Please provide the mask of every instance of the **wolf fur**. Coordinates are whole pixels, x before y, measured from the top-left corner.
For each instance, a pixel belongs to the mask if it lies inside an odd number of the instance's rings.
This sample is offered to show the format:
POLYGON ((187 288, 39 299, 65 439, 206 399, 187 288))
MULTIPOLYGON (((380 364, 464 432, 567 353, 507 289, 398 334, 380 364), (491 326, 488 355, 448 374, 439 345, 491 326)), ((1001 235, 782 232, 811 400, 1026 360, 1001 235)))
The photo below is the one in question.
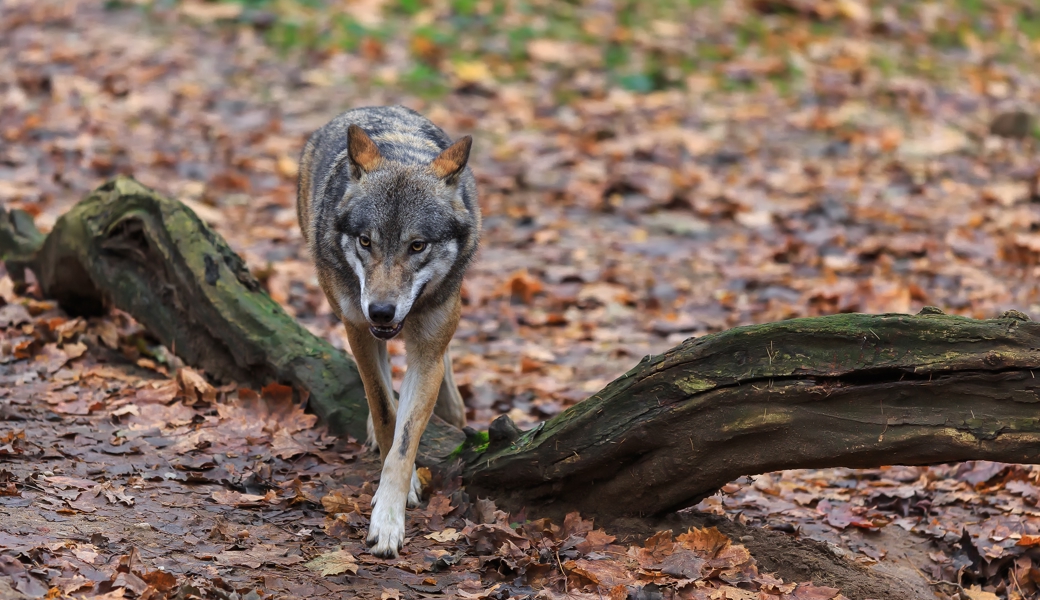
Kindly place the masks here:
POLYGON ((459 321, 462 278, 477 249, 482 224, 474 180, 467 164, 471 142, 468 135, 453 143, 443 131, 418 113, 400 106, 359 108, 345 112, 315 132, 307 141, 300 162, 297 209, 300 226, 316 265, 319 282, 344 327, 363 382, 370 410, 369 437, 379 448, 382 464, 381 482, 373 500, 373 511, 367 540, 375 556, 392 557, 399 552, 405 533, 405 505, 418 505, 421 488, 413 468, 419 440, 433 412, 460 428, 465 424, 465 409, 454 381, 448 345, 459 321), (400 403, 395 402, 385 341, 399 334, 404 338, 408 367, 400 392, 400 403))

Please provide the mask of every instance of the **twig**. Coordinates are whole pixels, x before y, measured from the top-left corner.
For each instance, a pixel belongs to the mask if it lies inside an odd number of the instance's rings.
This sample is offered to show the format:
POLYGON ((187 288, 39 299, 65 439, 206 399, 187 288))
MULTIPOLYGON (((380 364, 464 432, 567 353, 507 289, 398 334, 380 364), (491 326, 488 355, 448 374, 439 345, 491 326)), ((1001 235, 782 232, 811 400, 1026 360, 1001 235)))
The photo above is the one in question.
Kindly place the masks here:
POLYGON ((561 562, 559 557, 558 550, 553 550, 560 570, 564 577, 564 581, 565 593, 569 593, 567 578, 567 575, 562 566, 562 562, 561 562))
POLYGON ((964 589, 962 585, 958 583, 940 580, 933 580, 926 574, 922 570, 918 568, 914 562, 910 560, 908 556, 903 552, 903 557, 907 562, 922 578, 926 582, 931 586, 946 585, 954 586, 960 590, 964 589))

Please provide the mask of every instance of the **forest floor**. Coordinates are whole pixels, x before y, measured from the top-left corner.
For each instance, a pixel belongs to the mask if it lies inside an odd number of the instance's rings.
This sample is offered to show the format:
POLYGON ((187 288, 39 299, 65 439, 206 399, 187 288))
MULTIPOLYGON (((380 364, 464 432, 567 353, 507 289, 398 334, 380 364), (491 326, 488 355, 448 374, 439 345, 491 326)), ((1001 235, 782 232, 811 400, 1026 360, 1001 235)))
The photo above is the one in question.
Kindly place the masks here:
MULTIPOLYGON (((687 338, 744 324, 839 312, 915 312, 925 305, 980 319, 1014 308, 1039 318, 1040 199, 1035 112, 1040 100, 1040 13, 1031 2, 780 0, 639 3, 469 0, 344 2, 333 17, 321 3, 299 0, 110 2, 6 0, 0 6, 0 203, 30 211, 43 231, 103 180, 121 172, 189 205, 239 252, 273 298, 317 335, 346 346, 301 243, 294 206, 298 154, 307 135, 343 109, 398 102, 423 112, 454 137, 470 133, 486 228, 482 249, 465 282, 463 318, 452 345, 455 368, 474 428, 504 413, 526 428, 573 405, 639 361, 687 338)), ((576 515, 556 524, 504 514, 438 473, 427 474, 429 502, 409 513, 410 541, 400 559, 385 562, 366 553, 362 539, 378 469, 354 440, 332 440, 286 400, 286 389, 214 387, 121 313, 87 321, 64 314, 30 287, 18 290, 0 269, 0 598, 37 597, 393 597, 786 598, 1032 598, 1040 585, 1040 469, 983 462, 908 468, 788 471, 745 478, 660 526, 677 530, 651 536, 644 525, 604 532, 576 515), (784 561, 785 539, 821 541, 816 559, 784 561), (871 586, 877 572, 906 584, 905 597, 871 586), (850 564, 843 578, 811 561, 850 564)), ((403 347, 391 343, 394 378, 404 372, 403 347)))

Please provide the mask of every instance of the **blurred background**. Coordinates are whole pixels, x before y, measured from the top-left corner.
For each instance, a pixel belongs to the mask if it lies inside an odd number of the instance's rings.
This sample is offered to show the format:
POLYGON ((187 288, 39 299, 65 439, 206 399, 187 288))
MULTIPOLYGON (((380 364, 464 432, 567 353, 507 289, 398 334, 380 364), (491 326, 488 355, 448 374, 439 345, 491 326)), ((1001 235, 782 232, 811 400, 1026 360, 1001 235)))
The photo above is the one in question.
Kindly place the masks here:
MULTIPOLYGON (((1040 249, 1035 118, 1039 98, 1040 10, 1032 0, 867 1, 863 0, 396 0, 89 1, 3 0, 0 20, 0 203, 29 210, 46 231, 64 211, 105 179, 121 172, 187 203, 231 243, 276 300, 315 332, 344 347, 344 339, 319 288, 299 233, 294 209, 297 159, 306 136, 341 111, 363 105, 401 103, 425 114, 454 136, 475 135, 471 164, 478 179, 486 227, 484 247, 466 282, 464 317, 452 348, 471 422, 479 427, 504 412, 524 427, 548 417, 597 390, 648 354, 660 353, 684 339, 743 324, 839 312, 916 312, 926 304, 973 317, 993 317, 1013 307, 1038 317, 1036 266, 1040 249)), ((403 348, 394 345, 395 377, 404 371, 403 348)))

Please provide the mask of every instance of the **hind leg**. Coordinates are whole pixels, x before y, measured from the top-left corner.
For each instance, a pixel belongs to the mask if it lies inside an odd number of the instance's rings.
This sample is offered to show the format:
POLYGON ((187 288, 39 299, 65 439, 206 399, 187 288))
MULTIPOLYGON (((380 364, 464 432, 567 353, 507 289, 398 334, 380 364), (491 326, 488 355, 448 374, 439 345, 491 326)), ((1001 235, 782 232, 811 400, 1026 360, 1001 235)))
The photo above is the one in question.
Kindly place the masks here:
POLYGON ((434 413, 449 424, 459 428, 465 427, 466 421, 466 410, 460 393, 454 380, 451 359, 449 350, 445 350, 443 357, 444 375, 439 388, 436 406, 434 413))
POLYGON ((396 405, 389 373, 388 355, 385 342, 374 338, 367 331, 349 321, 344 321, 349 343, 364 386, 369 407, 367 446, 372 450, 379 449, 383 462, 393 442, 394 429, 396 421, 396 405))
MULTIPOLYGON (((383 389, 388 390, 386 396, 390 405, 396 414, 397 403, 393 389, 391 370, 386 342, 382 342, 375 345, 378 355, 375 360, 376 365, 379 369, 378 376, 382 384, 383 389)), ((378 449, 377 438, 372 416, 371 409, 367 421, 367 439, 364 446, 370 451, 375 453, 378 449)))

